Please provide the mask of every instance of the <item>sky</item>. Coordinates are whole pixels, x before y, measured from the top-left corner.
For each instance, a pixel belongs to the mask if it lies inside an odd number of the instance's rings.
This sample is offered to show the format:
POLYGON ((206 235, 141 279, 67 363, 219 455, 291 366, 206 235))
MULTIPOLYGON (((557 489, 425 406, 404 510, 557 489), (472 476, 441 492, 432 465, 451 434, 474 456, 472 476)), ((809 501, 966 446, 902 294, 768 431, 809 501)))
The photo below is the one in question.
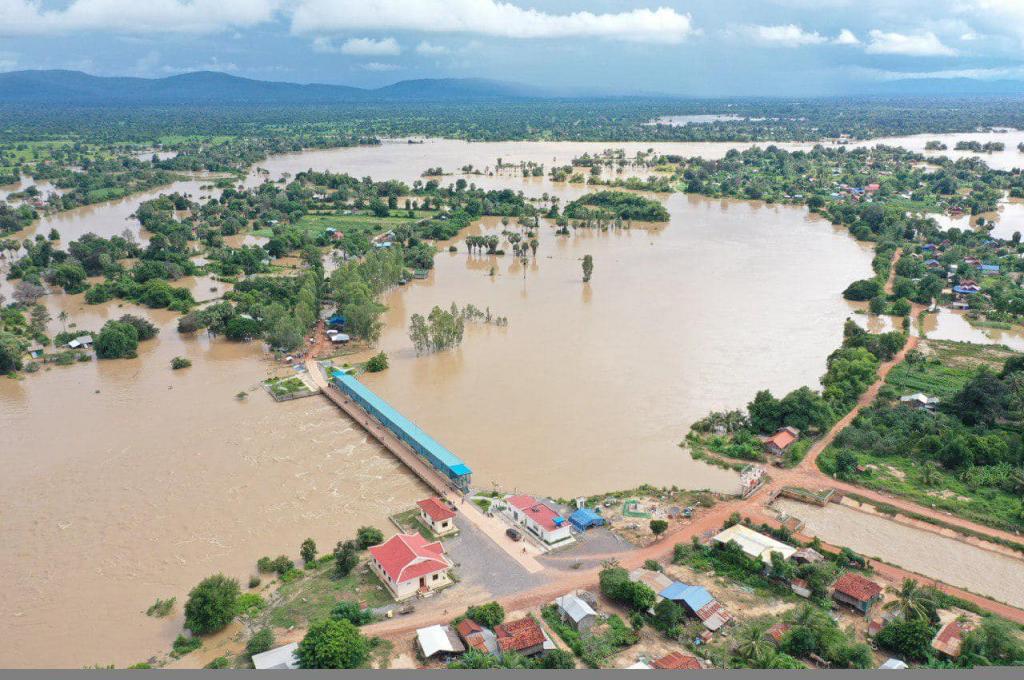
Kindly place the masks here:
POLYGON ((1010 81, 1024 82, 1024 0, 183 0, 0 0, 0 71, 63 68, 99 75, 159 77, 197 70, 213 70, 256 79, 375 87, 406 79, 444 77, 500 79, 575 93, 658 93, 689 96, 830 95, 863 92, 913 78, 939 82, 968 78, 994 84, 1010 81))

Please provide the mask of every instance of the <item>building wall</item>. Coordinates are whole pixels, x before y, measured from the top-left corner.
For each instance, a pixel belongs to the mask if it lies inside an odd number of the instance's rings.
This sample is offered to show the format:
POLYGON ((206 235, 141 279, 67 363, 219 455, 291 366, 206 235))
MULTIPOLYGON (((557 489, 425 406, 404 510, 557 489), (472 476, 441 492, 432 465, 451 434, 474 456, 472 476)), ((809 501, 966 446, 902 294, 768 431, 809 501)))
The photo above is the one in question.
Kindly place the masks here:
POLYGON ((553 530, 548 530, 537 523, 522 511, 515 507, 508 505, 506 511, 512 518, 546 543, 551 544, 567 539, 571 537, 571 525, 567 521, 563 526, 553 530))
MULTIPOLYGON (((388 589, 394 598, 399 601, 416 596, 420 587, 419 578, 397 583, 391 580, 383 570, 377 560, 371 558, 369 563, 371 568, 381 581, 388 589)), ((451 584, 447 570, 442 570, 425 576, 425 582, 428 589, 433 591, 451 584)))
POLYGON ((445 535, 454 532, 457 528, 454 523, 454 518, 449 519, 438 522, 434 522, 430 516, 426 512, 421 509, 420 512, 420 518, 426 525, 430 527, 433 532, 438 535, 445 535))

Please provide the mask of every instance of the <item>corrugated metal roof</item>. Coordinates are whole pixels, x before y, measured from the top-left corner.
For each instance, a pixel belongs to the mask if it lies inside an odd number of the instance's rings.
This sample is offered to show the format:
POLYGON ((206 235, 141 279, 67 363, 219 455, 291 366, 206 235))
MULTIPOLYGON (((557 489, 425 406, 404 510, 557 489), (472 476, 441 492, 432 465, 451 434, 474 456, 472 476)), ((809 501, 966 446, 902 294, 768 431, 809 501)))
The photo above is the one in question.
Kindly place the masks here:
POLYGON ((343 384, 373 406, 396 426, 403 430, 406 434, 430 452, 456 475, 460 476, 471 474, 471 469, 460 459, 431 437, 358 380, 343 372, 335 370, 332 375, 335 381, 343 384))

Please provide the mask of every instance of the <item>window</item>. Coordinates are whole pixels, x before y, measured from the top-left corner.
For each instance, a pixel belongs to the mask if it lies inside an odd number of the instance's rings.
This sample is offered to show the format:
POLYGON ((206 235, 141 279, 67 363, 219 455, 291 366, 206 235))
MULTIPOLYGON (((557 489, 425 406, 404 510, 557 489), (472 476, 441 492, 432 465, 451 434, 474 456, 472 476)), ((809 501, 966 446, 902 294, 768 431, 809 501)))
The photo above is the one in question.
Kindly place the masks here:
POLYGON ((439 577, 439 574, 435 573, 434 575, 433 573, 432 579, 436 581, 439 577))

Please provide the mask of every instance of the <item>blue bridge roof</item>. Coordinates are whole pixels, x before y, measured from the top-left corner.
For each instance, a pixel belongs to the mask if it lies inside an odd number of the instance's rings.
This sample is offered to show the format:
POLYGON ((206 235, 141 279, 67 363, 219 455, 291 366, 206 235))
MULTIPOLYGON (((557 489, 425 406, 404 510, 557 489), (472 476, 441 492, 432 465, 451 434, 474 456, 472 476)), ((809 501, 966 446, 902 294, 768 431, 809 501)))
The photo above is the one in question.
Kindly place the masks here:
POLYGON ((336 370, 332 372, 333 379, 337 382, 343 384, 375 408, 395 426, 399 428, 434 456, 453 473, 458 476, 471 474, 471 469, 459 458, 452 453, 358 380, 343 371, 336 370))

